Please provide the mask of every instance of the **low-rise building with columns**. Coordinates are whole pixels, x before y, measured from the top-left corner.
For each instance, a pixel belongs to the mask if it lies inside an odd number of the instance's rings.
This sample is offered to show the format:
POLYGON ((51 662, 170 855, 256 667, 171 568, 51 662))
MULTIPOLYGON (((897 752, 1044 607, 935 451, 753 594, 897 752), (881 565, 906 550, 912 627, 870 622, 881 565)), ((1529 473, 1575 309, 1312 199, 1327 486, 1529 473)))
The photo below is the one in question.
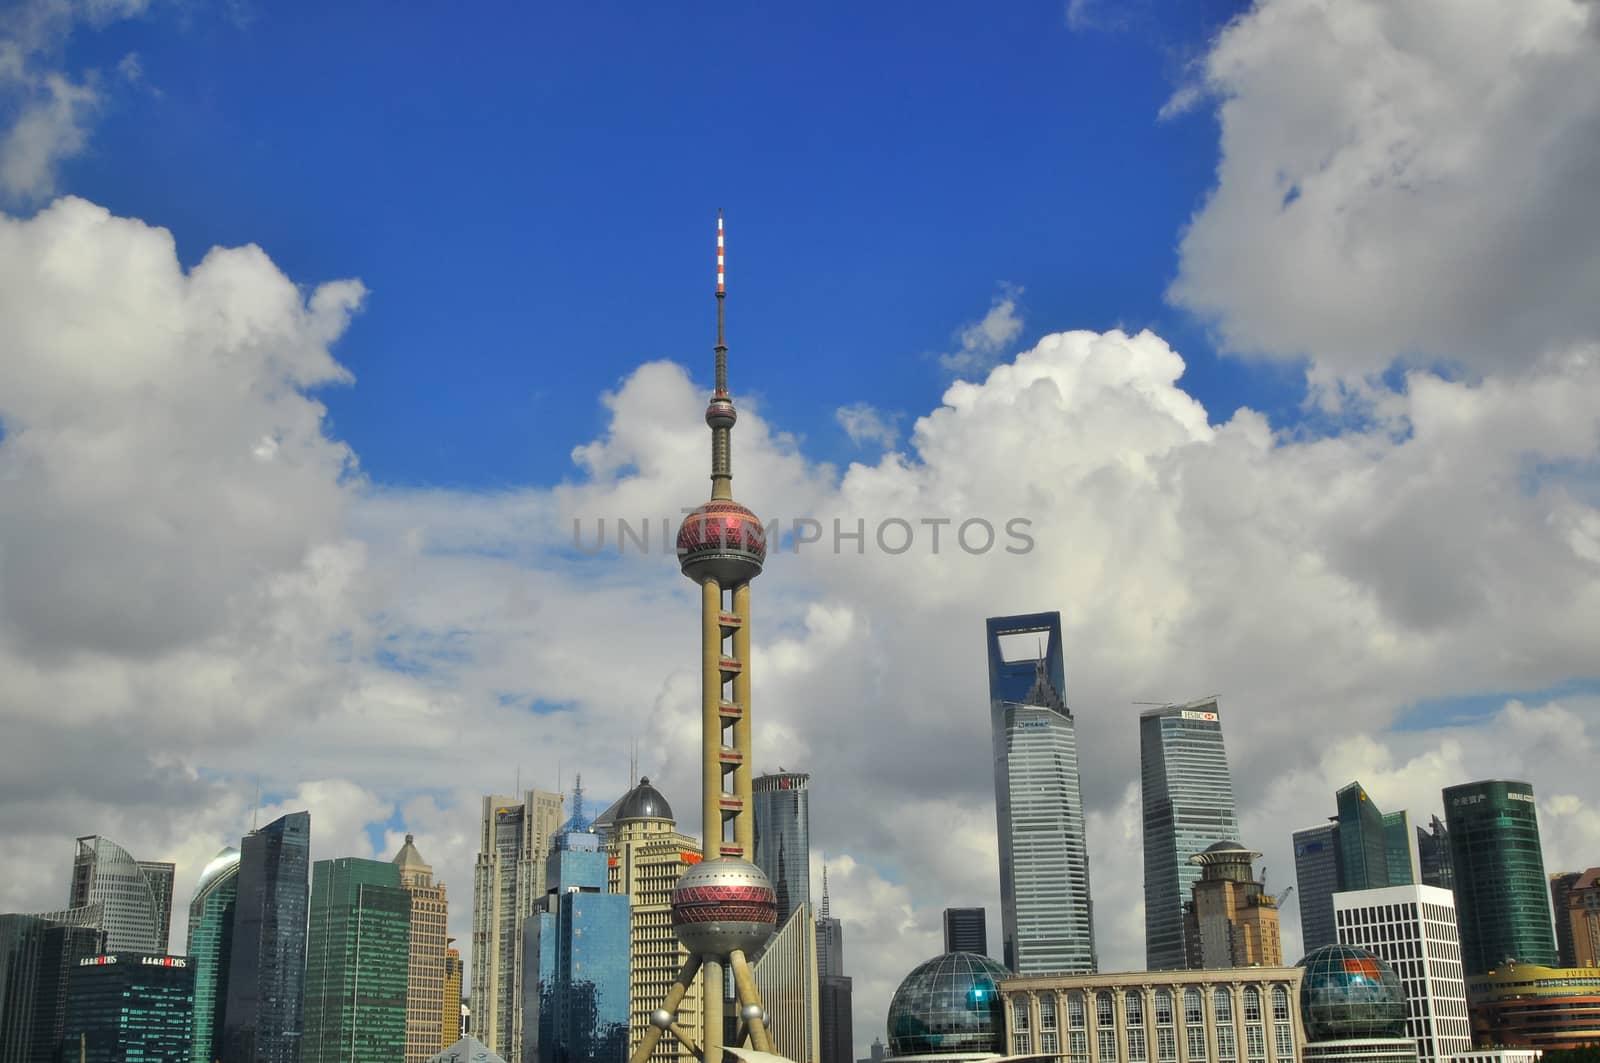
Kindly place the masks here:
POLYGON ((1305 1034, 1298 1003, 1303 970, 1280 967, 1032 976, 1008 978, 998 984, 1005 1003, 1007 1053, 1051 1057, 1063 1063, 1302 1063, 1305 1034))

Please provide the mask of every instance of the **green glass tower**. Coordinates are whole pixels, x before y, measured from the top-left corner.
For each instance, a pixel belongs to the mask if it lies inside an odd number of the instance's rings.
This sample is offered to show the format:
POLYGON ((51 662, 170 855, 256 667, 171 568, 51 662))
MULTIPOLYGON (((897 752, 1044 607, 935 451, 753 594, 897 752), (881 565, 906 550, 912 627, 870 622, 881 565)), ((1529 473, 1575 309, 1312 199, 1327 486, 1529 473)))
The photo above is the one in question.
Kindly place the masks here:
POLYGON ((301 1063, 392 1063, 405 1057, 411 897, 401 884, 399 869, 394 863, 354 858, 317 861, 312 869, 301 1063))
POLYGON ((1485 974, 1512 958, 1522 964, 1554 966, 1558 963, 1547 897, 1547 886, 1532 787, 1523 781, 1489 780, 1446 788, 1443 792, 1452 863, 1463 967, 1468 976, 1485 974))
POLYGON ((227 978, 231 959, 233 922, 236 904, 240 854, 236 848, 226 847, 204 867, 189 907, 187 953, 194 971, 193 1063, 214 1063, 222 1057, 222 1012, 227 996, 227 978))
POLYGON ((1353 782, 1336 793, 1338 830, 1339 882, 1341 890, 1362 890, 1389 886, 1389 858, 1384 814, 1369 797, 1360 782, 1353 782))
POLYGON ((1383 813, 1388 886, 1412 885, 1418 881, 1418 873, 1412 841, 1412 826, 1407 810, 1383 813))

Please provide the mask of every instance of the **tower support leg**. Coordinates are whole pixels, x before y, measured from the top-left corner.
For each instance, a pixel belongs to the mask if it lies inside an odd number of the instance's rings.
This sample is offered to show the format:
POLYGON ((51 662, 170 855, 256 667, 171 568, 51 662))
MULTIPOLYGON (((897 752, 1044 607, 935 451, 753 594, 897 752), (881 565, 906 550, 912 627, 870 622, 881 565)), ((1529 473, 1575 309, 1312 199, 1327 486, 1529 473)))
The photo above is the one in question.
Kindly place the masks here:
MULTIPOLYGON (((732 950, 729 960, 733 970, 737 997, 741 1005, 755 1004, 759 1009, 762 1003, 759 991, 742 950, 732 950)), ((762 1052, 773 1053, 770 1035, 763 1019, 759 1014, 747 1020, 747 1027, 755 1049, 762 1052)))

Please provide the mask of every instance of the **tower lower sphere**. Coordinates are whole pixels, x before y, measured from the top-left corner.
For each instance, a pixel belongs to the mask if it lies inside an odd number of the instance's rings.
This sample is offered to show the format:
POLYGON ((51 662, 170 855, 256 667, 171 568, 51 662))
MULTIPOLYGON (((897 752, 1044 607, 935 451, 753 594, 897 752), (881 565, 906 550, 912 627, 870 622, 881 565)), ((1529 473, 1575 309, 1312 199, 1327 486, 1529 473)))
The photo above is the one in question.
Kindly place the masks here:
POLYGON ((737 950, 752 954, 765 945, 776 929, 777 896, 765 874, 755 865, 743 859, 724 857, 699 863, 682 874, 672 894, 673 930, 686 948, 698 955, 725 957, 737 950))

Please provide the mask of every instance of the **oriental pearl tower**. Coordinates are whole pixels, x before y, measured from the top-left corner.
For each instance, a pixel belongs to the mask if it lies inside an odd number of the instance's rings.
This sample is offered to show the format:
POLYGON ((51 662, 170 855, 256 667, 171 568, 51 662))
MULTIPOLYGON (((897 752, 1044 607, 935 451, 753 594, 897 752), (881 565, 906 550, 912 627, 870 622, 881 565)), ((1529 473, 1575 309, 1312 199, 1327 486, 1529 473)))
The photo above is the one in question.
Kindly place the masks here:
POLYGON ((761 573, 766 553, 765 530, 755 514, 732 499, 730 439, 737 415, 727 387, 723 221, 719 210, 717 228, 715 387, 704 417, 711 430, 711 499, 688 514, 676 538, 682 573, 699 585, 701 594, 703 861, 684 872, 672 891, 673 930, 690 955, 629 1061, 646 1063, 662 1034, 669 1031, 702 1063, 723 1063, 726 1006, 724 965, 731 967, 740 1023, 730 1048, 748 1044, 759 1054, 773 1051, 759 992, 746 956, 765 945, 776 928, 777 904, 774 889, 762 871, 748 859, 753 849, 750 671, 750 582, 761 573), (676 1010, 696 976, 701 976, 702 1030, 690 1032, 677 1023, 676 1010))

